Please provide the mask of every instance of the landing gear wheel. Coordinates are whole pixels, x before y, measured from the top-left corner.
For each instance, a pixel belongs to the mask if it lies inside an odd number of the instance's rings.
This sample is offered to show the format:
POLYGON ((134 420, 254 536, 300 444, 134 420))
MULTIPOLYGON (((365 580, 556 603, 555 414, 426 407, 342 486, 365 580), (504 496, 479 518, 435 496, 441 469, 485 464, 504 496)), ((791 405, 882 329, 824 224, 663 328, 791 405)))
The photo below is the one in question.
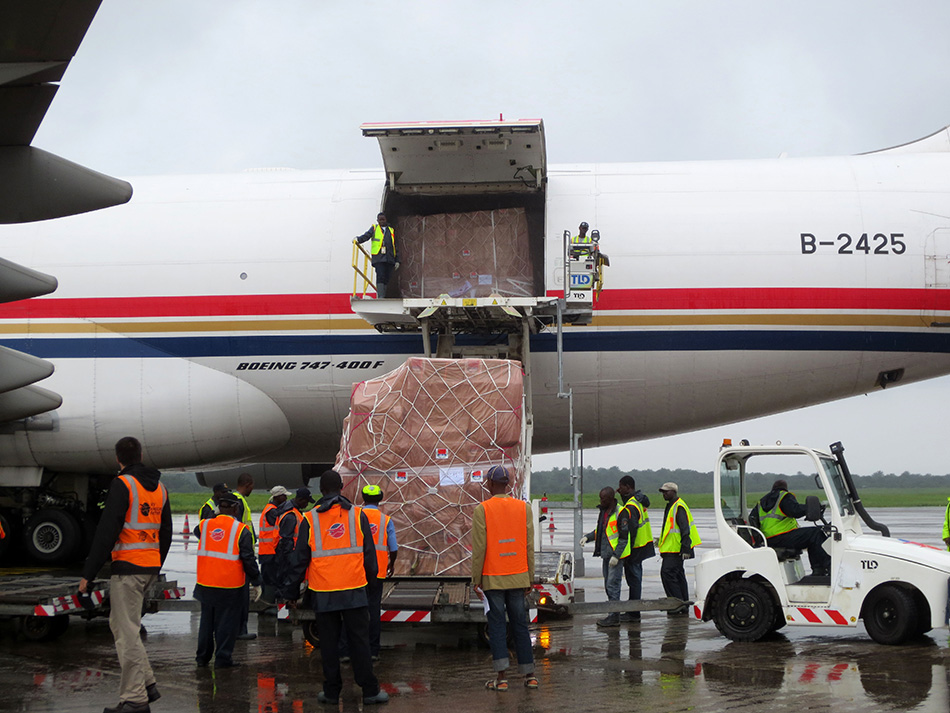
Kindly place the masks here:
POLYGON ((28 640, 37 642, 50 641, 59 637, 67 630, 69 622, 68 615, 46 617, 42 616, 25 616, 21 618, 18 629, 21 636, 28 640))
POLYGON ((36 513, 28 522, 24 532, 24 546, 31 558, 43 564, 59 564, 68 561, 76 552, 81 543, 81 529, 78 521, 68 512, 58 509, 44 509, 36 513))
POLYGON ((751 580, 743 579, 724 583, 717 595, 714 613, 714 621, 717 628, 723 635, 735 641, 755 641, 760 639, 771 631, 776 618, 776 607, 769 592, 763 585, 751 580))
POLYGON ((302 623, 302 628, 305 639, 309 643, 315 648, 319 649, 320 644, 320 640, 317 622, 314 620, 307 620, 302 623))
POLYGON ((912 594, 899 586, 887 584, 876 589, 866 599, 862 610, 862 614, 867 631, 871 638, 881 644, 894 645, 903 643, 919 633, 918 611, 912 594))

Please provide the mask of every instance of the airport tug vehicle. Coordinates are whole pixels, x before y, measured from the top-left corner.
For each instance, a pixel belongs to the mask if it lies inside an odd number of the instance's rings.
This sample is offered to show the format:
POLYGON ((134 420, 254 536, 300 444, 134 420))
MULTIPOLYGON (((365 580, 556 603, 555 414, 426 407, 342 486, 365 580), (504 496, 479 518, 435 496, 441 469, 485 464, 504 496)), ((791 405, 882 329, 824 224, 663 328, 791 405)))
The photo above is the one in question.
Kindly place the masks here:
POLYGON ((823 626, 856 627, 862 619, 870 637, 880 644, 898 644, 947 624, 950 577, 950 553, 936 548, 890 537, 888 529, 871 518, 861 502, 843 455, 841 442, 833 444, 828 452, 797 446, 733 446, 725 440, 714 471, 714 505, 720 548, 703 553, 695 567, 696 587, 695 616, 703 621, 712 620, 723 635, 735 641, 755 641, 785 626, 823 626), (768 547, 762 531, 748 521, 760 495, 748 494, 749 473, 784 472, 773 466, 776 458, 798 458, 797 469, 805 473, 804 462, 812 465, 816 488, 824 494, 824 504, 814 495, 806 497, 807 519, 816 523, 828 536, 823 545, 831 557, 830 576, 805 576, 800 551, 768 547), (878 533, 865 534, 862 523, 878 533))

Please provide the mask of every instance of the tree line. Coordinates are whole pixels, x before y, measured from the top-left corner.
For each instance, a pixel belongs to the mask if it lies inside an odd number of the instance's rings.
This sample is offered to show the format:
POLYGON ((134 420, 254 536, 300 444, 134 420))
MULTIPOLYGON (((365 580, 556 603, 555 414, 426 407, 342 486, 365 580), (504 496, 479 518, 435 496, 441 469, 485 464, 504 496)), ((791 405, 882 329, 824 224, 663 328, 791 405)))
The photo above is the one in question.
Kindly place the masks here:
MULTIPOLYGON (((624 471, 615 466, 610 468, 586 468, 583 475, 584 493, 594 493, 606 486, 616 487, 622 475, 630 475, 636 481, 637 487, 652 496, 664 482, 676 482, 682 493, 711 493, 713 489, 712 473, 684 469, 635 470, 624 471)), ((899 475, 878 471, 870 475, 853 475, 859 491, 868 488, 891 488, 910 489, 929 488, 946 490, 950 496, 950 475, 913 474, 906 471, 899 475)), ((551 470, 533 471, 531 478, 531 494, 535 496, 574 493, 567 468, 556 468, 551 470)), ((814 476, 800 473, 795 475, 782 475, 771 473, 749 473, 748 489, 752 492, 764 492, 770 489, 773 482, 779 478, 785 478, 791 490, 815 490, 814 476)), ((193 473, 163 473, 162 482, 171 492, 208 492, 208 489, 199 485, 193 473)))
MULTIPOLYGON (((616 487, 621 477, 628 475, 635 479, 637 487, 652 497, 665 482, 675 482, 682 493, 711 493, 713 489, 713 478, 711 470, 703 472, 687 469, 634 470, 624 471, 615 466, 610 468, 585 468, 583 475, 583 488, 585 493, 594 493, 606 486, 616 487)), ((950 494, 950 475, 913 474, 906 471, 899 475, 878 471, 870 475, 852 475, 859 493, 862 489, 877 488, 914 489, 923 488, 942 489, 950 494)), ((533 471, 531 478, 531 495, 573 494, 568 468, 556 468, 552 470, 533 471)), ((816 489, 814 476, 800 473, 793 475, 749 472, 747 476, 747 487, 750 492, 767 492, 775 480, 782 478, 788 482, 790 491, 816 489)))

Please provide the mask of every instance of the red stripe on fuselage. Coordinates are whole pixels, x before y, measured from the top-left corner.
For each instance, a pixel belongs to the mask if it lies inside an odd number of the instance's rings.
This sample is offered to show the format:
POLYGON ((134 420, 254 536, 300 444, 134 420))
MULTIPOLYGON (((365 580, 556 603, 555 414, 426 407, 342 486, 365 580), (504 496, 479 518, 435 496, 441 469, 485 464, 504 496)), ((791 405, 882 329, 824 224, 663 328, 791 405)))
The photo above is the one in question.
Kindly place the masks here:
MULTIPOLYGON (((742 310, 950 310, 950 290, 922 289, 844 288, 661 288, 606 290, 602 292, 595 310, 603 311, 695 310, 699 311, 742 310)), ((43 297, 0 305, 0 319, 48 319, 242 316, 246 315, 273 316, 328 314, 333 315, 352 315, 349 293, 330 294, 239 295, 91 298, 67 298, 43 297)))

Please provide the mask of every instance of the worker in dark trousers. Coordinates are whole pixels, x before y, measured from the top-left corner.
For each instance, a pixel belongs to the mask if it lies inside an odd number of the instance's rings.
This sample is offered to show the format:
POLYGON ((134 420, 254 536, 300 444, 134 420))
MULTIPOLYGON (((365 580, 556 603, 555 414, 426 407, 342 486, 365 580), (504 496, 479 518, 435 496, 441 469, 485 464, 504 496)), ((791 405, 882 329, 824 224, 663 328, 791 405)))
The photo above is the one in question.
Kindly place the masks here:
MULTIPOLYGON (((678 495, 677 483, 667 482, 659 489, 667 504, 658 545, 662 560, 660 576, 666 595, 688 601, 688 583, 685 575, 684 560, 694 558, 694 550, 701 542, 688 506, 678 495)), ((686 615, 689 609, 686 605, 667 613, 670 615, 686 615)))
MULTIPOLYGON (((381 604, 384 580, 393 576, 395 564, 398 554, 395 526, 391 517, 382 512, 378 507, 384 495, 379 485, 368 484, 361 489, 362 509, 370 523, 376 551, 378 567, 377 579, 367 583, 367 593, 370 622, 369 629, 371 654, 373 661, 378 661, 380 656, 381 616, 381 604)), ((345 627, 340 637, 340 655, 343 662, 349 661, 349 652, 345 627)))
MULTIPOLYGON (((618 513, 617 520, 618 543, 617 549, 621 551, 620 558, 624 571, 624 576, 629 589, 628 600, 633 601, 641 599, 642 593, 642 562, 656 554, 647 507, 651 504, 648 496, 636 488, 635 480, 627 474, 620 479, 617 490, 624 504, 618 513)), ((640 612, 626 612, 620 615, 620 622, 640 621, 640 612)))
POLYGON ((216 669, 237 666, 232 657, 233 650, 240 628, 245 584, 249 582, 252 589, 251 598, 255 600, 260 596, 260 576, 251 535, 247 527, 238 520, 240 500, 233 494, 224 492, 218 499, 220 514, 213 518, 203 520, 199 525, 199 545, 197 555, 197 583, 194 591, 195 599, 202 603, 195 663, 202 667, 207 666, 213 657, 216 669))
POLYGON ((167 491, 159 482, 160 472, 142 464, 142 446, 136 438, 128 436, 117 441, 115 448, 116 459, 121 469, 119 475, 110 486, 104 507, 79 584, 79 593, 88 593, 90 582, 111 556, 110 601, 110 624, 121 669, 118 707, 106 707, 103 713, 149 713, 150 706, 160 695, 140 634, 143 605, 145 592, 158 575, 169 551, 172 535, 171 511, 167 491))
MULTIPOLYGON (((254 491, 254 481, 252 476, 246 472, 239 475, 236 488, 232 491, 239 501, 238 519, 247 527, 251 534, 253 546, 256 552, 257 542, 257 536, 254 530, 251 512, 247 497, 254 491)), ((252 640, 257 638, 257 633, 248 633, 249 607, 250 603, 249 584, 245 583, 243 590, 243 599, 240 632, 238 636, 238 640, 252 640)))
POLYGON ((346 627, 355 682, 362 688, 363 704, 386 703, 390 696, 380 688, 374 672, 370 653, 368 601, 366 591, 367 583, 377 578, 377 557, 369 521, 363 512, 341 494, 342 478, 338 472, 329 469, 321 475, 320 488, 322 496, 314 508, 307 512, 300 525, 292 567, 284 581, 283 596, 289 600, 297 599, 300 581, 306 580, 319 631, 321 658, 324 677, 323 689, 316 698, 320 703, 337 705, 343 688, 339 655, 339 639, 342 626, 346 627))
POLYGON ((290 493, 284 486, 276 485, 270 491, 271 497, 262 510, 259 522, 258 556, 262 579, 262 599, 267 602, 274 602, 274 590, 279 584, 276 568, 276 549, 279 538, 277 522, 279 515, 283 512, 280 508, 285 504, 290 493))
POLYGON ((396 244, 393 228, 388 223, 385 214, 381 212, 377 216, 377 222, 373 225, 363 234, 354 238, 359 244, 371 239, 371 260, 375 272, 377 297, 381 299, 388 297, 388 286, 392 278, 393 273, 399 266, 396 244))

